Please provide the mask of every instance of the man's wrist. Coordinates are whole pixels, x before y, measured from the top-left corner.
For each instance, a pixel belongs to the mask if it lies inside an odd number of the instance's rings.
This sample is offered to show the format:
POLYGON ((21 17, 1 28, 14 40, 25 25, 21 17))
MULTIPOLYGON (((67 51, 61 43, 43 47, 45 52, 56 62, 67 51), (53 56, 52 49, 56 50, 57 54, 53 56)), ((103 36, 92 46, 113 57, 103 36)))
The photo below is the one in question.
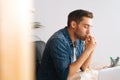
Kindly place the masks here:
POLYGON ((84 71, 81 66, 80 70, 83 71, 84 71))

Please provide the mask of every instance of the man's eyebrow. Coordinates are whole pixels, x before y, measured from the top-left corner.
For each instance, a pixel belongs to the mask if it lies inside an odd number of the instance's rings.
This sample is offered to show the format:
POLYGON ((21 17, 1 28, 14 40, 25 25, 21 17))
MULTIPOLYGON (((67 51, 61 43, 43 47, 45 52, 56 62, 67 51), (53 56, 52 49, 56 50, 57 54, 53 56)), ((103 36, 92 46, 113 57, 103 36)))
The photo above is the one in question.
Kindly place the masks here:
POLYGON ((88 26, 90 27, 92 27, 94 26, 87 24, 83 24, 88 26))

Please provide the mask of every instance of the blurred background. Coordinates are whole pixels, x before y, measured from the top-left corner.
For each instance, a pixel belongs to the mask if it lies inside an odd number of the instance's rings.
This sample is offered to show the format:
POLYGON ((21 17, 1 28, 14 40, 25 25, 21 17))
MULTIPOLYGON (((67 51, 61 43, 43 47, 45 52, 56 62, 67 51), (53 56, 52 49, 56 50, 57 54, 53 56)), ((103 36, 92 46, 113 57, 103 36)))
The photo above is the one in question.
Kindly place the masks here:
POLYGON ((97 47, 96 47, 92 63, 97 62, 108 64, 109 64, 110 60, 109 58, 110 56, 114 58, 115 58, 118 56, 120 56, 120 51, 119 47, 120 43, 120 29, 119 25, 120 13, 120 4, 119 6, 120 1, 118 0, 89 0, 91 1, 85 0, 58 0, 60 1, 54 0, 35 0, 35 6, 34 21, 36 22, 40 22, 40 24, 44 26, 38 29, 36 29, 34 33, 37 34, 38 34, 39 38, 44 41, 47 42, 47 41, 52 34, 56 31, 66 26, 67 24, 67 16, 69 13, 70 12, 76 9, 85 9, 93 12, 94 16, 93 21, 92 34, 96 37, 97 43, 97 47))

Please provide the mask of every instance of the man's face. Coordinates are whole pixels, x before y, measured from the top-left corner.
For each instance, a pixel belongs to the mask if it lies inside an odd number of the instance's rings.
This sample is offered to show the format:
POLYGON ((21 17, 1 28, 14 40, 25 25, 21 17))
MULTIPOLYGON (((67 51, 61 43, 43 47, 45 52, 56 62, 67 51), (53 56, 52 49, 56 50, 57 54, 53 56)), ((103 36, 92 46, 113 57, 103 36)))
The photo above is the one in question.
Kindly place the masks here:
POLYGON ((92 23, 92 19, 87 17, 83 17, 82 21, 78 24, 77 23, 74 29, 74 36, 78 39, 85 40, 88 34, 90 34, 90 30, 92 23))

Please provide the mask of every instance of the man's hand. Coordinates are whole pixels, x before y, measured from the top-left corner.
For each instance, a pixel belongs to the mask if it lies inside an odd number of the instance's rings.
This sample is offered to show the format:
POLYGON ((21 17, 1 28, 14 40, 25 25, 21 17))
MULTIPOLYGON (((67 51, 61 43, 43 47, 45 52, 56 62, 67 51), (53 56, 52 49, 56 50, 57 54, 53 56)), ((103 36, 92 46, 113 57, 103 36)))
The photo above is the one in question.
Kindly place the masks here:
POLYGON ((89 51, 91 54, 92 50, 93 52, 96 46, 96 41, 94 37, 90 35, 87 35, 87 37, 85 41, 85 50, 89 51))

